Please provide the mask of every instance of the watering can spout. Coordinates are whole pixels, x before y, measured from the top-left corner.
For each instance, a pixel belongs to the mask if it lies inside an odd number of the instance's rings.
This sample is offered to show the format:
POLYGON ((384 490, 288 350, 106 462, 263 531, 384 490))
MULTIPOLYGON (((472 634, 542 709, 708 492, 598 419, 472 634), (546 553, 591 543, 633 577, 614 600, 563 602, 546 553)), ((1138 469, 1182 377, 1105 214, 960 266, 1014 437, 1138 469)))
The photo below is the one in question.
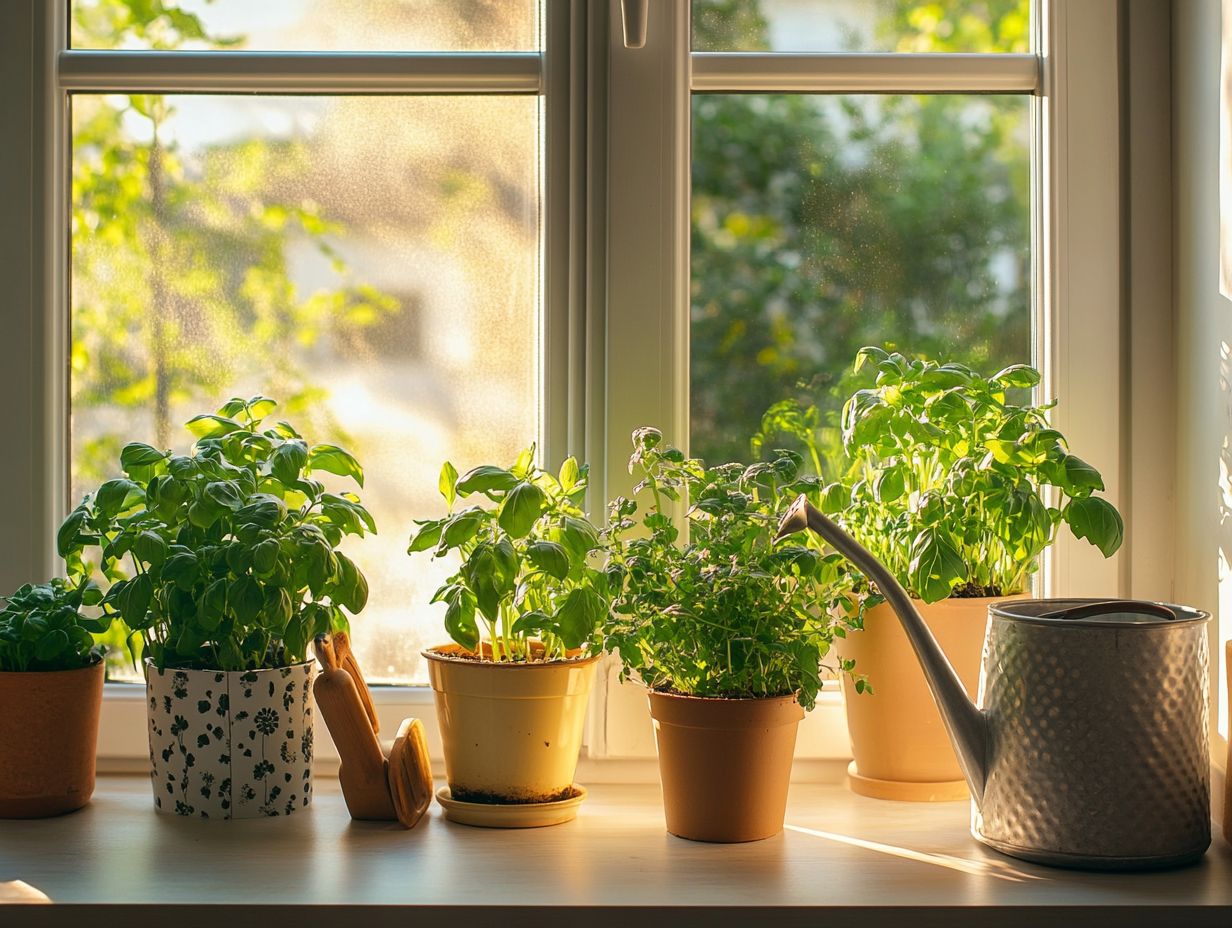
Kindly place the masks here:
POLYGON ((927 683, 942 716, 976 806, 982 803, 987 776, 987 724, 983 713, 972 703, 960 679, 905 591, 886 568, 866 549, 801 495, 781 520, 778 533, 779 538, 808 529, 814 531, 854 564, 874 583, 898 616, 923 670, 927 683))

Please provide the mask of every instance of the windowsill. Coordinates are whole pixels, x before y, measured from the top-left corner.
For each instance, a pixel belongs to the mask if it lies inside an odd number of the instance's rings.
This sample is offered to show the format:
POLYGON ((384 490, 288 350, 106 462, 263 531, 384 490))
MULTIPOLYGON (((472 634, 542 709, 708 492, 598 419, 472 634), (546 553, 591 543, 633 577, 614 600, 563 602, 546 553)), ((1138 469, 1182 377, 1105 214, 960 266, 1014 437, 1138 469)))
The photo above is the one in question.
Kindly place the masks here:
MULTIPOLYGON (((35 890, 59 905, 22 910, 32 924, 71 924, 91 915, 78 906, 108 906, 108 918, 151 917, 149 906, 192 906, 184 923, 225 917, 232 926, 270 922, 268 906, 297 907, 296 925, 338 923, 342 908, 373 907, 363 914, 365 925, 406 924, 416 915, 398 907, 429 907, 463 925, 483 906, 514 906, 535 909, 502 924, 577 924, 581 906, 587 926, 629 921, 629 907, 695 909, 673 914, 673 924, 725 925, 723 907, 777 908, 774 925, 819 924, 820 913, 789 910, 823 908, 827 924, 879 924, 876 915, 894 909, 928 909, 926 924, 989 924, 988 907, 996 908, 998 925, 1038 924, 1048 910, 1090 905, 1117 909, 1114 920, 1082 918, 1087 924, 1161 924, 1159 906, 1194 909, 1183 917, 1185 925, 1225 924, 1232 901, 1232 849, 1218 838, 1200 865, 1154 874, 1093 874, 1036 867, 988 851, 968 836, 966 804, 903 804, 864 799, 836 786, 797 784, 792 790, 787 832, 769 840, 742 845, 711 845, 680 840, 665 833, 656 786, 594 785, 576 823, 521 832, 479 829, 447 823, 436 806, 412 832, 382 823, 351 823, 334 780, 319 778, 313 807, 287 819, 235 822, 199 822, 154 814, 145 777, 102 777, 90 807, 57 820, 0 823, 0 903, 35 890)), ((730 913, 733 924, 763 924, 746 908, 730 913)))

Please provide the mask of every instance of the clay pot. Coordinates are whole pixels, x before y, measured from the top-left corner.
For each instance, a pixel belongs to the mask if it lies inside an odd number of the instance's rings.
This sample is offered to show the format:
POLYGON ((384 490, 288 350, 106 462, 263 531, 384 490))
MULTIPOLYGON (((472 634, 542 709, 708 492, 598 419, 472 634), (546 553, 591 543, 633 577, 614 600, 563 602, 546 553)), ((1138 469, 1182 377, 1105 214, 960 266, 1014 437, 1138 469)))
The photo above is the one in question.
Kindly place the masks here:
MULTIPOLYGON (((965 799, 970 795, 946 730, 915 655, 898 618, 886 603, 866 611, 863 630, 834 641, 841 658, 856 660, 855 672, 867 676, 874 694, 856 694, 853 682, 844 676, 842 684, 853 757, 848 773, 848 784, 855 793, 876 798, 910 801, 948 801, 965 799)), ((981 658, 990 604, 1026 596, 984 598, 953 598, 930 604, 916 600, 915 604, 973 700, 977 697, 981 658)))
POLYGON ((105 668, 101 661, 85 668, 64 671, 0 673, 0 818, 36 818, 58 815, 81 808, 89 801, 94 788, 97 739, 105 668))
POLYGON ((311 687, 316 663, 305 662, 282 668, 232 672, 168 668, 161 670, 146 660, 147 707, 154 804, 159 812, 202 818, 255 818, 288 815, 308 805, 312 794, 311 770, 313 750, 311 687))
POLYGON ((702 698, 652 691, 649 697, 657 744, 667 829, 673 835, 694 840, 717 842, 746 842, 770 837, 782 831, 798 725, 805 714, 794 697, 755 699, 702 698))
POLYGON ((565 799, 572 795, 584 721, 598 655, 544 663, 497 663, 464 657, 468 652, 454 644, 422 651, 428 662, 429 677, 434 693, 445 758, 446 776, 452 800, 477 803, 538 803, 565 799))

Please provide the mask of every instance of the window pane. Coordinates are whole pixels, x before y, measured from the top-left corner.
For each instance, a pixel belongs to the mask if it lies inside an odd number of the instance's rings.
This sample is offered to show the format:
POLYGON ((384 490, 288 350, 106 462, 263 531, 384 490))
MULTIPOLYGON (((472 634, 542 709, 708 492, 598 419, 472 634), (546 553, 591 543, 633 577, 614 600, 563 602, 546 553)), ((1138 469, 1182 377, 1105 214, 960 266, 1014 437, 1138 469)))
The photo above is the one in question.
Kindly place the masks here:
POLYGON ((858 348, 891 343, 904 353, 964 362, 989 373, 1032 357, 1029 134, 1029 97, 921 96, 696 95, 693 102, 691 403, 693 452, 711 461, 747 459, 763 413, 773 402, 793 396, 817 404, 832 425, 855 382, 848 374, 858 348))
POLYGON ((73 98, 72 355, 72 466, 74 499, 116 474, 119 447, 131 439, 183 450, 191 443, 182 422, 234 395, 262 393, 282 401, 282 413, 317 441, 333 441, 353 450, 368 471, 362 497, 374 514, 381 534, 345 546, 369 577, 371 601, 353 627, 362 665, 372 680, 422 681, 419 650, 442 639, 440 607, 427 604, 446 568, 404 553, 413 520, 440 515, 436 475, 446 457, 460 466, 511 459, 537 432, 538 217, 537 100, 533 97, 144 97, 80 95, 73 98))
POLYGON ((158 4, 140 0, 72 0, 71 45, 76 48, 113 49, 169 49, 208 50, 219 49, 341 51, 528 51, 539 49, 539 0, 259 0, 163 0, 158 4))
POLYGON ((1030 0, 693 0, 693 49, 700 51, 854 52, 1028 52, 1030 44, 1030 0))

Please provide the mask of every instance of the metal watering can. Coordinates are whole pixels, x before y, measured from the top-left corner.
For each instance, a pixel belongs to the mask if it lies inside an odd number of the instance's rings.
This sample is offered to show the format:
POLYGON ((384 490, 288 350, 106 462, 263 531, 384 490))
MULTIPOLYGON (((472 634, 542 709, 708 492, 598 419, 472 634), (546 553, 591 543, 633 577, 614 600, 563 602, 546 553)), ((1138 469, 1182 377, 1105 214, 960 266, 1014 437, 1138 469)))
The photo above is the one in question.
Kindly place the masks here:
POLYGON ((1030 600, 991 605, 983 653, 978 705, 972 705, 960 680, 906 593, 882 563, 801 495, 781 521, 779 537, 810 528, 861 569, 895 610, 916 654, 949 733, 972 796, 972 834, 983 843, 1007 855, 1054 866, 1109 870, 1157 869, 1189 863, 1203 856, 1210 843, 1207 613, 1186 607, 1134 601, 1030 600))

